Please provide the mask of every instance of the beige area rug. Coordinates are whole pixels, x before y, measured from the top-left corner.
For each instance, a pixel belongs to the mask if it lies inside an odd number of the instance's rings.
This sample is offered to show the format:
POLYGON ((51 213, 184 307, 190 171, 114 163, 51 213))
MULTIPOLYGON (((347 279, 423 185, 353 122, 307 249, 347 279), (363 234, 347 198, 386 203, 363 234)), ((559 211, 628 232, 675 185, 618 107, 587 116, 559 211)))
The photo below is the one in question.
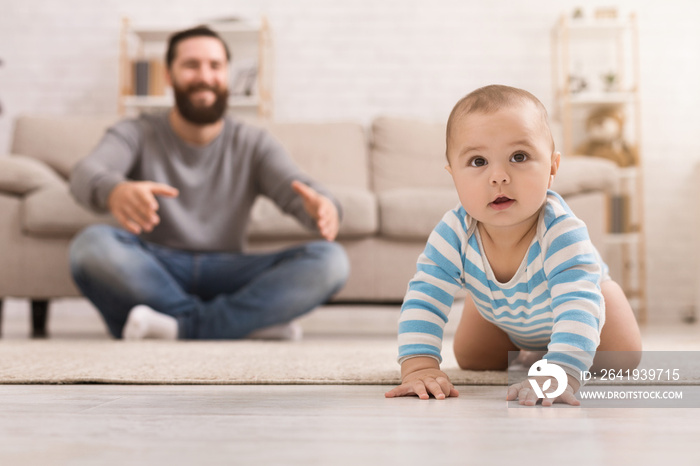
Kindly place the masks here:
MULTIPOLYGON (((400 382, 399 366, 396 361, 396 340, 391 338, 371 339, 330 338, 326 339, 310 339, 298 342, 229 341, 223 342, 171 342, 155 341, 129 342, 110 340, 0 340, 0 384, 68 384, 91 383, 120 384, 326 384, 393 385, 400 382)), ((451 342, 445 341, 443 368, 455 385, 506 385, 507 378, 506 372, 490 372, 462 371, 458 367, 450 350, 451 342)))

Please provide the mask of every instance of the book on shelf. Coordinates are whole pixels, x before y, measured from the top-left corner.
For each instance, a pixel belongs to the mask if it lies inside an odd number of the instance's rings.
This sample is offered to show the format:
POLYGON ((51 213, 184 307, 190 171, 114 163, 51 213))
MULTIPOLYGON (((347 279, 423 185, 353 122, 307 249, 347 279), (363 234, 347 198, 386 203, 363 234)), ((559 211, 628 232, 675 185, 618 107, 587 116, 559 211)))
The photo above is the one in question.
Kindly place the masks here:
POLYGON ((610 210, 609 229, 610 233, 627 233, 632 232, 632 228, 630 218, 630 200, 629 195, 619 194, 611 196, 610 203, 610 210))
POLYGON ((139 96, 161 96, 166 94, 165 64, 162 59, 137 59, 132 63, 133 77, 133 94, 139 96))

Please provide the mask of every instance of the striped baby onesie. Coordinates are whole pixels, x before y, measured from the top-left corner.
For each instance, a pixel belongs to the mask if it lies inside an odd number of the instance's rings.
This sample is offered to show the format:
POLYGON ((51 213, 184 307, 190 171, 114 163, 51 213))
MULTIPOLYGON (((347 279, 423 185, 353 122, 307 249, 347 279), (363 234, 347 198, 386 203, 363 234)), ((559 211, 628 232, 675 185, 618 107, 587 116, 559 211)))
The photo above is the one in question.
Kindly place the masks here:
POLYGON ((579 371, 590 369, 598 343, 605 313, 600 286, 601 281, 608 278, 608 269, 590 240, 585 224, 573 214, 562 198, 556 192, 548 191, 545 204, 539 216, 536 233, 518 270, 508 283, 497 282, 485 255, 475 220, 460 206, 447 213, 430 235, 425 249, 418 259, 416 274, 410 282, 402 307, 399 323, 399 362, 414 356, 431 356, 441 361, 443 329, 456 293, 465 287, 481 315, 507 333, 515 345, 524 350, 547 350, 546 359, 561 366, 572 375, 579 379, 579 371))

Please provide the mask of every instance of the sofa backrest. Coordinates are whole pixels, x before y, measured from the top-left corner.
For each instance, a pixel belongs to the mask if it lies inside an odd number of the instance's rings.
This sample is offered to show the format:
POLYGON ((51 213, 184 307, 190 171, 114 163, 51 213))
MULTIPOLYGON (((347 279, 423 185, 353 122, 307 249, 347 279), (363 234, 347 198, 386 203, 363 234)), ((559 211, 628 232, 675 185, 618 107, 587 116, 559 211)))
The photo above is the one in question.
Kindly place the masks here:
POLYGON ((425 121, 390 117, 379 117, 372 123, 372 139, 371 158, 372 188, 378 192, 404 188, 453 188, 452 179, 446 170, 445 145, 445 123, 430 123, 425 121))
POLYGON ((11 153, 29 156, 44 162, 64 177, 68 177, 74 164, 89 154, 104 134, 105 130, 117 120, 117 116, 21 116, 16 119, 12 142, 11 153))
MULTIPOLYGON (((254 122, 267 128, 283 145, 302 169, 315 178, 330 186, 344 186, 369 188, 367 137, 364 128, 358 123, 264 123, 254 122)), ((116 116, 21 116, 16 119, 11 150, 14 154, 26 155, 44 162, 64 177, 68 177, 74 164, 89 154, 103 136, 107 128, 120 119, 116 116)))
POLYGON ((341 186, 369 189, 370 185, 367 138, 365 130, 359 123, 341 122, 317 123, 302 123, 256 122, 268 130, 288 151, 293 160, 309 175, 330 187, 341 186))

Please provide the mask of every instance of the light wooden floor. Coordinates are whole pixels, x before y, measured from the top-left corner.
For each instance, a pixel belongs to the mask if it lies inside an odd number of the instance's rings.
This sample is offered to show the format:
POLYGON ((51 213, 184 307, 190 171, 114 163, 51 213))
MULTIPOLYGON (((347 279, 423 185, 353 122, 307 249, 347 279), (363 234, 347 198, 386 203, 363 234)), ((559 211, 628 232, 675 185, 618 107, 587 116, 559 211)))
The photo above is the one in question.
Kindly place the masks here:
POLYGON ((214 464, 259 465, 509 465, 538 464, 597 465, 605 464, 696 465, 700 462, 698 410, 628 409, 507 409, 503 400, 503 387, 461 387, 460 398, 422 402, 415 399, 384 399, 381 394, 386 387, 358 386, 95 386, 0 386, 0 463, 6 465, 64 464, 147 465, 214 464))
MULTIPOLYGON (((0 465, 132 465, 227 464, 246 465, 457 465, 476 464, 517 465, 541 464, 700 465, 700 409, 585 409, 568 407, 520 409, 506 407, 504 387, 460 387, 459 399, 420 401, 414 398, 385 399, 383 386, 136 386, 100 385, 34 386, 0 385, 0 465)), ((385 326, 394 325, 394 310, 361 309, 327 310, 303 323, 310 338, 322 331, 348 332, 348 326, 338 325, 341 320, 369 326, 379 339, 385 326), (370 325, 362 313, 385 312, 370 325)), ((54 338, 106 338, 98 318, 71 302, 56 305, 50 328, 54 338)), ((676 325, 643 330, 648 349, 700 349, 700 327, 676 325)), ((26 338, 27 317, 22 303, 11 303, 5 321, 5 338, 26 338)))

